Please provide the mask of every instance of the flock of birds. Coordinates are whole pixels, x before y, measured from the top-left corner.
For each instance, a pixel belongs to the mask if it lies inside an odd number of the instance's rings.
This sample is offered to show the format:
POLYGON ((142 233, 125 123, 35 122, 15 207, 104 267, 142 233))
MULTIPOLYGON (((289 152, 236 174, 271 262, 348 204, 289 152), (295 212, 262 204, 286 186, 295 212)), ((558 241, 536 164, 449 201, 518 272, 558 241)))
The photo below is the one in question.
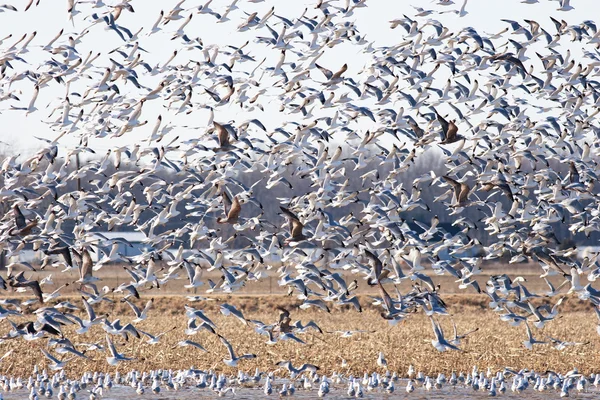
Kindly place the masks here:
MULTIPOLYGON (((185 289, 208 287, 208 293, 233 293, 276 272, 279 284, 302 301, 301 308, 315 307, 329 313, 333 306, 349 305, 363 311, 355 290, 361 285, 376 287, 381 317, 393 325, 421 311, 431 320, 433 346, 440 351, 459 351, 463 335, 445 336, 439 320, 449 313, 434 276, 448 275, 456 279, 458 289, 486 294, 500 319, 523 329, 526 349, 544 343, 535 332, 558 317, 562 300, 570 294, 592 304, 600 320, 600 290, 592 286, 600 274, 596 253, 579 260, 577 247, 564 248, 552 227, 568 220, 570 234, 590 236, 600 229, 596 184, 600 146, 598 140, 600 31, 591 19, 573 25, 558 17, 546 20, 504 20, 505 30, 488 34, 467 26, 454 31, 435 18, 444 14, 468 15, 467 0, 458 11, 446 0, 389 22, 400 40, 393 46, 379 46, 362 34, 354 20, 369 3, 365 0, 317 0, 300 15, 290 16, 273 7, 256 13, 262 0, 195 3, 185 0, 161 12, 153 24, 127 28, 121 21, 144 3, 68 0, 67 17, 77 32, 62 30, 46 44, 33 32, 15 40, 9 35, 0 41, 0 100, 8 105, 3 114, 41 115, 54 139, 38 138, 42 148, 29 158, 13 154, 2 159, 0 198, 5 211, 0 224, 0 246, 10 263, 0 282, 5 298, 0 301, 0 319, 8 328, 3 340, 47 340, 48 348, 40 350, 53 371, 87 355, 78 348, 77 335, 103 328, 106 340, 97 346, 112 366, 131 360, 115 343, 115 337, 146 337, 149 344, 158 344, 162 336, 141 331, 135 324, 150 317, 153 302, 139 295, 154 295, 172 280, 187 279, 185 289), (548 286, 546 294, 529 291, 522 279, 505 274, 492 276, 482 289, 477 279, 488 260, 537 263, 548 286), (31 248, 42 253, 42 269, 64 272, 78 269, 77 291, 83 298, 79 306, 63 298, 50 277, 38 280, 20 254, 31 248), (186 34, 194 24, 225 24, 247 36, 247 42, 221 46, 186 34), (444 230, 437 215, 428 222, 409 220, 412 210, 431 210, 420 194, 435 186, 446 191, 434 201, 444 204, 453 227, 444 230), (95 314, 94 307, 111 293, 120 293, 136 318, 126 325, 95 314), (148 250, 137 256, 125 256, 116 250, 128 240, 102 237, 102 229, 143 232, 148 250), (426 152, 437 154, 444 164, 445 174, 426 173, 404 188, 402 177, 426 152), (133 279, 114 288, 103 287, 98 271, 122 263, 133 279), (208 117, 189 140, 179 139, 177 117, 201 112, 208 117), (146 44, 163 34, 177 47, 154 66, 144 60, 153 50, 146 44), (108 54, 78 51, 91 31, 119 45, 108 54), (349 48, 367 62, 359 71, 353 63, 320 59, 337 48, 349 48), (88 142, 102 139, 107 142, 131 136, 131 145, 113 146, 101 157, 88 142), (40 110, 36 97, 44 90, 66 93, 40 110), (267 191, 277 186, 289 191, 289 198, 257 197, 257 186, 267 191), (150 107, 159 107, 174 120, 164 125, 162 114, 150 121, 150 107), (481 225, 492 239, 486 245, 471 235, 481 225), (306 194, 295 191, 291 178, 311 182, 306 194), (219 272, 218 282, 202 280, 203 271, 219 272), (243 182, 254 171, 263 177, 249 184, 243 182), (276 208, 279 220, 269 220, 264 214, 276 208), (62 146, 63 138, 77 139, 77 146, 62 146), (352 173, 360 176, 359 188, 346 177, 352 173), (401 292, 397 285, 410 280, 412 289, 401 292), (74 166, 80 155, 90 157, 83 166, 74 166), (236 120, 237 113, 250 113, 251 120, 236 120), (64 335, 65 326, 75 326, 74 335, 64 335), (31 87, 29 97, 14 85, 31 87), (549 277, 558 275, 562 283, 555 287, 549 277), (32 53, 44 60, 35 65, 32 53)), ((507 387, 506 375, 513 375, 516 387, 558 387, 566 395, 571 387, 587 380, 584 376, 507 371, 491 376, 475 373, 448 380, 495 392, 507 387)), ((229 380, 219 374, 189 371, 175 374, 164 370, 113 378, 142 390, 147 381, 155 388, 188 380, 226 392, 229 380)), ((268 341, 289 340, 305 343, 298 334, 319 325, 292 323, 289 311, 281 308, 277 322, 269 324, 247 318, 237 307, 222 303, 220 310, 268 337, 268 341)), ((234 367, 260 355, 238 353, 203 309, 185 306, 188 336, 205 329, 220 338, 227 366, 234 367)), ((63 386, 64 374, 51 377, 38 374, 30 382, 32 394, 60 387, 64 397, 84 382, 104 389, 112 383, 110 375, 95 374, 63 386)), ((287 360, 279 365, 310 386, 309 374, 324 394, 331 379, 316 374, 317 367, 306 364, 297 370, 287 360)), ((393 389, 396 376, 365 376, 362 386, 393 389)), ((39 7, 41 0, 31 0, 24 9, 2 4, 3 18, 39 7)), ((446 382, 421 376, 407 384, 431 387, 446 382)), ((347 378, 349 395, 363 392, 358 378, 347 378)), ((584 344, 548 338, 556 348, 584 344)), ((201 344, 187 339, 178 345, 205 349, 201 344)), ((573 9, 568 0, 561 0, 559 11, 573 9)), ((203 296, 190 296, 188 300, 202 302, 203 296)), ((233 380, 257 379, 241 374, 233 380)), ((272 375, 263 385, 270 392, 272 375)), ((293 393, 293 382, 281 390, 293 393)))
POLYGON ((236 389, 241 390, 244 395, 289 397, 297 393, 307 398, 322 397, 329 395, 362 398, 366 395, 390 395, 397 391, 420 394, 434 392, 463 397, 470 391, 481 392, 493 397, 510 392, 516 395, 527 394, 533 391, 546 395, 557 393, 561 397, 569 397, 572 390, 579 394, 593 394, 600 387, 600 374, 583 375, 575 369, 563 375, 552 371, 541 373, 525 369, 517 371, 509 368, 493 373, 489 368, 486 373, 474 367, 471 372, 451 373, 450 378, 440 372, 435 378, 416 371, 411 364, 405 378, 400 378, 397 373, 386 370, 384 374, 364 372, 363 377, 351 375, 347 376, 334 372, 330 376, 317 374, 317 366, 304 364, 299 371, 294 369, 289 362, 282 362, 289 373, 289 377, 278 377, 272 372, 256 370, 254 374, 247 374, 240 370, 236 375, 230 376, 210 370, 204 371, 192 368, 185 370, 160 370, 145 372, 133 370, 123 375, 118 371, 114 374, 94 372, 84 373, 80 379, 69 379, 63 371, 48 375, 46 371, 41 372, 36 368, 31 376, 25 379, 0 376, 0 383, 4 391, 10 393, 22 393, 27 389, 30 400, 44 396, 51 399, 56 391, 58 399, 75 399, 84 392, 91 400, 100 399, 104 395, 113 395, 120 390, 132 388, 140 395, 150 392, 157 395, 175 391, 185 398, 192 393, 198 393, 197 389, 210 391, 220 397, 230 394, 236 395, 236 389), (301 375, 304 370, 310 372, 301 375))

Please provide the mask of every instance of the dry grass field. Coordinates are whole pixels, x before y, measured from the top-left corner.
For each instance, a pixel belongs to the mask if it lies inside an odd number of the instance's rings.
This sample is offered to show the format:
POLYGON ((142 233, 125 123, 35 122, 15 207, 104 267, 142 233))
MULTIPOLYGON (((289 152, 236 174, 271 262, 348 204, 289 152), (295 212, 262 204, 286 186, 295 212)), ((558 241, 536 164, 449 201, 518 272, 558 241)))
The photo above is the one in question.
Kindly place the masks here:
MULTIPOLYGON (((573 368, 590 373, 600 369, 600 337, 596 332, 596 315, 587 305, 572 297, 566 298, 561 307, 561 317, 550 323, 542 330, 533 329, 537 339, 544 339, 544 335, 586 344, 557 350, 550 345, 536 345, 533 351, 526 350, 521 342, 526 339, 525 326, 511 327, 487 308, 487 296, 457 294, 444 296, 452 316, 439 318, 447 336, 452 336, 452 319, 457 323, 459 334, 475 328, 480 330, 461 342, 462 351, 440 353, 430 344, 433 336, 429 319, 421 313, 412 315, 404 322, 392 327, 379 316, 377 308, 369 305, 372 300, 361 294, 360 301, 365 306, 362 314, 347 308, 333 308, 331 314, 315 309, 301 310, 297 307, 301 302, 294 297, 276 295, 214 296, 220 301, 204 301, 191 304, 203 311, 218 326, 218 332, 229 339, 237 352, 258 354, 258 359, 240 361, 239 369, 252 371, 257 367, 267 371, 276 370, 275 362, 291 358, 295 364, 309 362, 320 366, 323 372, 361 373, 381 369, 376 362, 379 351, 384 352, 390 370, 405 374, 410 363, 420 370, 430 373, 469 370, 475 365, 481 368, 530 368, 539 371, 550 369, 565 372, 573 368), (280 341, 273 345, 266 345, 266 337, 258 334, 235 318, 222 316, 218 309, 220 302, 227 302, 241 309, 247 319, 257 319, 267 323, 275 322, 278 314, 276 307, 281 305, 290 309, 292 320, 315 320, 326 333, 341 330, 367 330, 344 339, 337 333, 320 334, 312 331, 301 336, 307 344, 303 345, 289 341, 280 341), (342 360, 346 360, 347 366, 342 368, 342 360)), ((75 375, 85 371, 126 371, 132 368, 143 370, 162 368, 209 368, 230 373, 235 372, 220 360, 228 354, 217 337, 205 331, 194 336, 185 335, 187 320, 184 314, 185 296, 155 296, 155 302, 148 319, 135 325, 141 329, 154 334, 174 328, 155 346, 133 338, 126 342, 114 337, 118 351, 137 360, 114 367, 107 365, 104 352, 88 351, 89 360, 79 359, 70 361, 65 370, 75 375), (175 346, 179 340, 189 339, 200 343, 207 349, 207 353, 195 348, 175 346)), ((0 374, 25 375, 31 372, 33 364, 43 368, 48 366, 39 349, 46 344, 46 339, 29 342, 18 339, 4 341, 0 346, 0 353, 14 350, 0 365, 0 374)), ((82 343, 105 343, 105 335, 101 326, 94 326, 85 335, 75 335, 68 326, 64 333, 83 351, 82 343)), ((133 313, 126 304, 117 303, 113 307, 105 303, 96 307, 97 314, 106 313, 112 321, 119 317, 124 324, 133 319, 133 313)), ((10 328, 5 319, 0 325, 3 334, 10 328)), ((16 322, 35 319, 31 314, 22 318, 14 318, 16 322)), ((142 307, 150 296, 144 296, 137 304, 142 307)), ((72 302, 81 306, 81 299, 72 296, 72 302)))

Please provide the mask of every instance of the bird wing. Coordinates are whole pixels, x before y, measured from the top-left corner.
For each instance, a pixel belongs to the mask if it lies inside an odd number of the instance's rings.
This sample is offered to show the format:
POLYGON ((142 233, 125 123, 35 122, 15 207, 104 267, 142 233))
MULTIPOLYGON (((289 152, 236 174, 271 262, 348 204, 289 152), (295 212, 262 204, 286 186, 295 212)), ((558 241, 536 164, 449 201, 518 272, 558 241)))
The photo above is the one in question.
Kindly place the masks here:
POLYGON ((263 123, 259 120, 257 119, 253 119, 248 121, 249 123, 253 123, 254 125, 258 127, 262 130, 266 132, 267 130, 263 123))
POLYGON ((108 348, 110 352, 113 357, 116 357, 118 354, 115 347, 107 333, 106 336, 106 337, 108 348))
POLYGON ((153 304, 154 299, 152 297, 146 304, 142 313, 147 313, 149 311, 153 304))
POLYGON ((441 126, 443 135, 443 139, 444 141, 448 140, 448 136, 447 134, 449 126, 448 121, 444 118, 434 109, 437 119, 441 126))
POLYGON ((64 259, 67 264, 71 267, 73 266, 72 257, 71 258, 70 248, 66 246, 61 253, 61 255, 64 259))
POLYGON ((217 130, 217 134, 220 147, 225 147, 229 145, 230 144, 229 139, 229 134, 226 128, 222 125, 217 122, 213 121, 213 124, 216 130, 217 130))
POLYGON ((461 183, 460 186, 460 192, 458 197, 457 195, 457 199, 458 203, 463 203, 467 201, 469 195, 470 189, 469 185, 465 183, 461 183))
POLYGON ((141 313, 139 309, 136 305, 132 303, 127 299, 124 298, 123 301, 124 302, 128 304, 132 309, 136 316, 136 317, 140 317, 141 315, 141 313))
POLYGON ((513 201, 514 203, 514 197, 512 191, 510 187, 507 183, 498 183, 496 186, 502 190, 512 203, 513 201))
POLYGON ((302 372, 306 370, 309 370, 315 372, 320 369, 319 368, 319 367, 315 365, 311 364, 303 364, 299 369, 300 372, 302 372))
POLYGON ((282 307, 279 307, 276 309, 280 310, 279 319, 278 323, 281 324, 282 321, 286 319, 290 319, 290 315, 289 311, 282 307))
POLYGON ((206 352, 207 352, 207 351, 203 346, 196 342, 189 341, 189 344, 193 346, 206 352))
POLYGON ((128 332, 138 339, 141 337, 139 333, 135 327, 130 323, 129 323, 123 327, 121 333, 126 332, 128 332))
POLYGON ((539 259, 543 262, 549 267, 561 273, 565 277, 569 276, 554 260, 551 256, 541 251, 538 251, 534 253, 537 257, 539 259))
POLYGON ((237 196, 234 196, 233 201, 232 201, 230 210, 227 215, 228 219, 236 219, 239 215, 241 211, 241 204, 237 196))
POLYGON ((452 142, 456 140, 458 129, 457 125, 452 121, 449 121, 448 123, 446 135, 446 141, 448 142, 452 142))
POLYGON ((89 320, 92 321, 96 319, 96 316, 92 306, 86 300, 82 295, 82 300, 84 304, 84 308, 85 308, 88 315, 89 320))
POLYGON ((92 277, 93 265, 93 261, 90 254, 88 250, 84 248, 81 253, 80 279, 81 277, 82 281, 83 279, 92 277))
POLYGON ((280 208, 284 215, 288 220, 290 223, 290 233, 292 237, 297 237, 302 235, 303 228, 304 226, 299 220, 295 214, 293 213, 288 209, 284 207, 280 206, 280 208))
POLYGON ((189 262, 184 262, 184 267, 188 276, 188 278, 190 282, 190 284, 192 284, 194 283, 195 273, 195 269, 192 268, 191 264, 187 263, 189 262))
POLYGON ((460 198, 461 188, 461 184, 448 176, 444 175, 443 178, 443 179, 453 187, 456 199, 458 200, 460 198))
POLYGON ((529 324, 525 323, 528 339, 529 342, 533 342, 533 338, 531 330, 529 326, 529 324))
POLYGON ((148 338, 152 340, 156 339, 159 335, 154 336, 151 334, 140 329, 138 329, 138 332, 143 335, 148 337, 148 338))
POLYGON ((417 123, 410 121, 409 120, 409 125, 410 125, 416 137, 419 139, 423 137, 424 133, 423 129, 419 127, 417 123))
POLYGON ((44 349, 42 348, 41 350, 44 355, 51 361, 56 364, 60 363, 59 362, 57 359, 50 354, 44 349))
POLYGON ((15 222, 18 229, 23 229, 26 225, 26 220, 23 214, 17 205, 15 205, 13 209, 14 216, 15 218, 15 222))
POLYGON ((186 340, 178 343, 181 346, 192 346, 202 350, 206 352, 207 351, 203 346, 196 342, 194 342, 190 340, 186 340))
POLYGON ((320 64, 315 64, 316 67, 323 73, 325 77, 329 80, 332 78, 333 74, 334 73, 330 70, 319 65, 320 64))
POLYGON ((580 178, 576 166, 574 162, 571 162, 570 164, 569 173, 569 177, 570 183, 578 183, 580 178))
POLYGON ((50 250, 46 250, 45 253, 48 254, 57 254, 61 255, 67 264, 71 267, 73 266, 70 251, 68 246, 64 246, 64 247, 57 248, 50 250))
POLYGON ((231 345, 228 341, 227 339, 220 335, 219 336, 219 337, 222 343, 226 346, 228 351, 231 358, 231 359, 235 359, 235 356, 234 351, 231 345))
POLYGON ((375 275, 375 279, 379 280, 380 276, 382 272, 383 268, 382 262, 380 260, 375 254, 370 251, 366 249, 364 251, 365 255, 373 264, 372 263, 374 270, 375 275))
POLYGON ((224 214, 228 217, 233 204, 231 199, 227 193, 225 189, 224 191, 223 189, 222 196, 224 210, 224 214))
POLYGON ((432 328, 436 337, 437 340, 440 341, 440 339, 443 339, 443 334, 441 331, 441 329, 432 317, 430 317, 432 325, 432 328))
POLYGON ((287 219, 292 221, 294 220, 299 221, 296 215, 288 209, 282 206, 280 206, 280 210, 282 211, 284 215, 287 219))
POLYGON ((310 320, 305 326, 305 328, 312 327, 318 331, 318 332, 322 334, 323 332, 321 328, 312 320, 310 320))
POLYGON ((378 283, 378 287, 383 300, 386 308, 387 308, 388 313, 392 313, 393 308, 393 304, 391 298, 383 286, 379 281, 378 283))
POLYGON ((82 262, 82 258, 81 254, 74 249, 72 248, 70 248, 71 257, 71 261, 75 261, 76 263, 80 265, 82 262))
POLYGON ((44 303, 43 293, 40 286, 38 281, 32 280, 34 281, 28 281, 13 283, 12 286, 15 287, 27 287, 31 288, 34 293, 35 297, 41 302, 39 303, 44 303))
POLYGON ((346 65, 345 63, 340 69, 329 78, 331 80, 336 80, 340 78, 343 73, 347 71, 348 67, 347 63, 346 65))

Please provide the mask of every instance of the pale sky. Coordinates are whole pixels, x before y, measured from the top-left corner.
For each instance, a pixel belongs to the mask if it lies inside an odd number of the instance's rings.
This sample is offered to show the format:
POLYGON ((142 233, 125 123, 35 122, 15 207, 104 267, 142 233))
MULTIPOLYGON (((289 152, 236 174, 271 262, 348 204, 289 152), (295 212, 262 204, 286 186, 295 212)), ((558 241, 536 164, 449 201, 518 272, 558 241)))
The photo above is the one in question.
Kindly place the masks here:
MULTIPOLYGON (((108 57, 121 58, 116 55, 108 55, 109 51, 124 43, 113 31, 105 31, 105 24, 92 25, 90 20, 82 18, 100 10, 91 8, 91 4, 77 4, 80 13, 74 17, 74 26, 67 18, 66 1, 42 0, 38 7, 33 6, 28 12, 0 12, 1 29, 0 38, 12 34, 12 38, 4 40, 0 47, 6 49, 20 37, 36 31, 37 35, 28 47, 30 51, 21 55, 28 65, 13 61, 14 70, 44 70, 43 63, 50 60, 51 54, 40 49, 62 29, 75 35, 90 27, 90 31, 76 48, 84 59, 90 51, 104 54, 93 63, 98 68, 88 72, 93 74, 110 65, 108 57)), ((572 0, 574 10, 567 12, 556 11, 560 3, 553 0, 542 0, 537 4, 522 4, 516 0, 469 0, 466 6, 467 15, 460 19, 455 13, 435 14, 425 17, 437 19, 454 32, 470 26, 482 33, 495 33, 507 27, 501 18, 517 20, 524 25, 523 19, 534 19, 553 35, 555 29, 549 17, 564 19, 570 24, 578 24, 587 19, 593 19, 598 8, 598 0, 572 0)), ((304 8, 309 8, 308 16, 318 15, 314 7, 316 0, 280 1, 267 0, 257 4, 239 0, 238 9, 229 14, 230 21, 218 25, 212 15, 196 14, 185 30, 190 38, 200 37, 205 45, 240 45, 249 39, 252 43, 244 50, 258 59, 276 60, 278 50, 265 51, 263 46, 252 42, 256 36, 270 36, 266 29, 237 32, 236 28, 245 17, 244 11, 248 13, 257 11, 260 16, 273 5, 276 13, 292 19, 301 14, 304 8)), ((9 99, 0 103, 0 140, 8 142, 17 153, 26 154, 36 151, 40 143, 33 136, 53 139, 57 134, 41 121, 47 121, 51 110, 46 105, 65 96, 64 87, 55 83, 41 90, 36 104, 38 111, 25 117, 25 112, 10 110, 10 105, 27 106, 33 89, 33 83, 27 79, 11 83, 11 89, 20 91, 21 103, 9 99)), ((144 35, 157 19, 161 9, 167 13, 176 2, 168 1, 131 0, 135 13, 124 12, 117 22, 134 32, 144 27, 140 35, 140 46, 149 52, 143 54, 143 59, 151 65, 161 64, 176 50, 180 51, 173 64, 183 64, 190 60, 204 60, 201 51, 182 51, 181 40, 169 40, 182 21, 174 21, 163 27, 162 31, 148 38, 144 35)), ((400 27, 391 31, 389 21, 406 15, 411 18, 417 13, 412 5, 439 11, 458 10, 462 4, 461 0, 450 6, 440 5, 436 2, 409 0, 367 0, 367 8, 358 8, 350 19, 355 22, 362 34, 376 46, 392 45, 401 41, 404 30, 400 27)), ((170 123, 176 126, 204 126, 208 114, 203 109, 188 115, 175 115, 164 109, 162 99, 144 110, 144 118, 149 120, 148 125, 135 130, 118 139, 103 139, 89 144, 100 153, 111 147, 136 143, 147 137, 158 114, 163 115, 163 125, 170 123)), ((319 62, 335 71, 345 62, 350 63, 349 77, 357 73, 367 60, 365 55, 357 53, 357 47, 338 46, 324 55, 319 62)), ((243 120, 256 115, 239 115, 236 106, 228 105, 218 111, 220 120, 243 120)), ((286 118, 270 109, 259 117, 267 126, 271 120, 275 128, 286 118)), ((231 0, 214 0, 210 5, 211 10, 222 13, 231 0)), ((141 84, 153 88, 159 81, 158 77, 144 77, 141 84)), ((86 78, 70 87, 71 92, 85 91, 86 78)), ((66 147, 74 146, 78 139, 65 137, 59 142, 66 147)), ((177 128, 181 138, 194 137, 194 131, 177 128)), ((205 3, 192 0, 185 0, 183 8, 192 8, 205 3)), ((27 1, 9 1, 21 10, 27 1)), ((270 23, 277 30, 281 29, 278 20, 272 19, 270 23)), ((131 88, 120 81, 121 94, 131 88)), ((2 82, 2 92, 8 90, 6 77, 2 82)), ((105 0, 106 4, 117 4, 118 1, 105 0)), ((524 36, 520 35, 512 38, 522 41, 524 36)), ((14 72, 9 69, 6 73, 10 77, 14 72)), ((185 11, 181 14, 187 16, 191 11, 185 11)), ((343 5, 342 1, 331 3, 343 5)), ((62 37, 57 43, 64 42, 62 37)))

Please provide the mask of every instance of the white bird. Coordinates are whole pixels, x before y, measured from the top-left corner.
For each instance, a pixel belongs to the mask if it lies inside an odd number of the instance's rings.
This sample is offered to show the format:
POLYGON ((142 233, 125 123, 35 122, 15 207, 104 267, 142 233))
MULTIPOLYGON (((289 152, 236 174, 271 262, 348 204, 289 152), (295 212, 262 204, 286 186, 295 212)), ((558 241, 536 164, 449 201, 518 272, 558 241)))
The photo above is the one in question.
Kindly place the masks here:
POLYGON ((106 357, 107 362, 111 365, 114 366, 118 365, 119 362, 124 361, 131 361, 135 359, 126 357, 121 354, 118 353, 113 343, 108 335, 106 333, 107 348, 110 355, 106 357))
POLYGON ((233 348, 227 339, 219 335, 219 338, 226 347, 229 355, 229 359, 223 359, 223 362, 228 366, 232 367, 236 367, 239 361, 243 359, 251 359, 256 358, 256 354, 244 354, 237 357, 234 352, 233 348))
POLYGON ((560 7, 556 10, 561 11, 569 11, 574 9, 575 8, 570 5, 570 0, 560 0, 560 7))
POLYGON ((26 116, 38 110, 35 106, 36 101, 39 93, 39 89, 40 89, 38 85, 35 85, 31 99, 27 107, 26 108, 22 107, 17 107, 11 106, 11 109, 16 110, 21 110, 26 111, 26 116))
POLYGON ((45 357, 49 359, 49 360, 53 363, 49 365, 52 370, 61 370, 65 367, 66 363, 67 362, 61 361, 60 361, 43 349, 41 349, 41 350, 45 357))
POLYGON ((140 310, 136 305, 132 303, 127 299, 123 299, 123 302, 127 303, 131 308, 135 314, 137 316, 136 317, 133 321, 133 323, 141 322, 147 318, 147 314, 153 304, 154 300, 152 297, 146 304, 143 310, 140 311, 140 310))
POLYGON ((529 325, 530 324, 525 323, 527 335, 527 340, 523 341, 523 345, 529 350, 533 350, 533 345, 538 344, 544 344, 547 342, 535 340, 533 336, 529 325))
POLYGON ((442 352, 449 349, 454 350, 460 351, 460 349, 454 345, 448 342, 444 337, 443 332, 439 324, 435 320, 434 318, 430 316, 433 332, 434 330, 435 338, 431 342, 437 350, 442 352))
POLYGON ((203 351, 207 352, 207 351, 203 346, 196 342, 194 342, 190 340, 186 340, 178 342, 177 346, 183 347, 190 346, 197 348, 203 351))

